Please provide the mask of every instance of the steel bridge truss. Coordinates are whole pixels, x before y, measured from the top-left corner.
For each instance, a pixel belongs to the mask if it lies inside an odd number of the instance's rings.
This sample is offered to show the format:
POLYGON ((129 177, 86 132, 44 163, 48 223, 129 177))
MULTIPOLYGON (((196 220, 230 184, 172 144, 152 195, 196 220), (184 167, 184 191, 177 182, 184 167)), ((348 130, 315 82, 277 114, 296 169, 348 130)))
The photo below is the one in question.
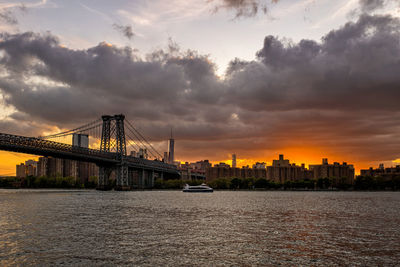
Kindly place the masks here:
MULTIPOLYGON (((120 190, 129 189, 128 176, 128 165, 125 161, 126 155, 126 144, 124 126, 124 122, 125 116, 121 114, 112 116, 108 115, 102 115, 103 123, 101 141, 100 150, 104 152, 108 152, 115 151, 116 157, 119 162, 116 167, 116 185, 120 190)), ((108 188, 108 182, 111 171, 109 167, 104 166, 100 166, 99 175, 99 187, 104 188, 108 188)))
MULTIPOLYGON (((64 136, 79 132, 83 129, 90 129, 98 126, 99 121, 94 122, 69 131, 45 137, 36 138, 0 133, 0 150, 3 150, 59 158, 90 162, 96 163, 99 167, 98 188, 104 190, 110 188, 109 179, 111 173, 115 170, 116 178, 116 189, 123 190, 131 189, 133 172, 139 176, 139 186, 143 186, 145 176, 150 177, 150 186, 154 183, 155 173, 158 173, 160 178, 165 174, 176 177, 180 175, 175 166, 156 160, 151 160, 127 156, 124 121, 125 116, 121 114, 112 116, 108 115, 102 116, 102 123, 100 149, 92 149, 46 140, 48 138, 64 136)), ((129 130, 133 129, 140 135, 129 121, 129 130)), ((147 140, 143 138, 147 144, 147 140)))

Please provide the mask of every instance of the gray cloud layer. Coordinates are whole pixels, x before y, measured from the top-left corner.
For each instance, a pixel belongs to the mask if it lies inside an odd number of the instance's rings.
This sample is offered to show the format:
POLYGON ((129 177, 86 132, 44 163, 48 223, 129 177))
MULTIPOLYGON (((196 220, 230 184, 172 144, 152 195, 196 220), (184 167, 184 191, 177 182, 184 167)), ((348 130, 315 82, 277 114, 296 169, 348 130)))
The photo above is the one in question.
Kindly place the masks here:
POLYGON ((212 159, 225 158, 228 153, 235 152, 246 158, 256 155, 269 157, 285 147, 317 147, 336 154, 350 155, 353 160, 388 160, 400 158, 400 112, 399 108, 400 90, 400 20, 389 16, 374 16, 362 15, 356 23, 349 23, 325 35, 320 42, 305 39, 297 43, 286 42, 274 36, 267 36, 254 61, 232 60, 224 79, 217 78, 215 67, 208 57, 191 50, 183 51, 173 43, 166 49, 155 51, 144 58, 139 57, 131 47, 117 47, 102 43, 86 50, 74 50, 61 46, 56 36, 29 32, 18 34, 1 34, 0 39, 0 89, 6 104, 18 110, 7 123, 8 130, 24 134, 37 134, 39 127, 55 125, 69 128, 94 119, 103 114, 124 113, 138 124, 144 133, 155 141, 165 139, 173 125, 178 141, 178 154, 181 158, 208 157, 212 159), (35 121, 36 125, 29 125, 31 130, 11 126, 11 123, 35 121))
POLYGON ((397 2, 399 1, 397 0, 359 0, 359 4, 361 12, 370 13, 370 12, 386 7, 384 6, 390 3, 398 3, 399 7, 400 7, 400 3, 397 2))
POLYGON ((12 8, 0 8, 0 22, 11 25, 16 25, 18 24, 18 20, 15 14, 15 11, 18 11, 24 13, 28 12, 28 9, 25 4, 21 4, 17 6, 12 8))
POLYGON ((114 29, 121 33, 122 35, 130 40, 135 36, 134 32, 133 31, 132 26, 128 25, 125 25, 113 24, 114 29))
POLYGON ((17 19, 13 13, 10 9, 1 9, 0 12, 0 21, 7 24, 14 25, 18 24, 18 20, 17 19))
POLYGON ((209 1, 218 3, 216 7, 215 11, 218 11, 220 9, 224 9, 233 10, 236 12, 235 16, 236 18, 243 17, 251 17, 255 16, 259 13, 267 13, 268 9, 268 2, 272 3, 276 3, 280 0, 273 0, 269 1, 265 0, 209 0, 209 1))
POLYGON ((238 104, 247 109, 260 110, 286 110, 291 107, 295 109, 328 109, 338 108, 343 110, 370 109, 376 109, 397 110, 399 102, 393 96, 400 97, 398 87, 400 80, 398 75, 400 54, 399 39, 399 20, 386 16, 378 16, 374 17, 365 15, 360 17, 357 23, 349 23, 340 29, 332 31, 324 36, 321 43, 309 40, 303 40, 298 43, 284 43, 275 37, 267 36, 264 41, 264 47, 256 53, 259 60, 233 67, 238 64, 234 61, 229 69, 237 68, 229 77, 231 85, 231 97, 242 100, 238 104))

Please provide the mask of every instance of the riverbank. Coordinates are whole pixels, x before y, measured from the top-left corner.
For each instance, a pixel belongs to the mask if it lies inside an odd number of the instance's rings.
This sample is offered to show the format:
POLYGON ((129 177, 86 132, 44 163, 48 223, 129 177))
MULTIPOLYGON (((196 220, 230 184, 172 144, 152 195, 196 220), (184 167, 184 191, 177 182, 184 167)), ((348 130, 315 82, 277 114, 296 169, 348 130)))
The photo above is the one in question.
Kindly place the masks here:
MULTIPOLYGON (((314 180, 287 181, 284 183, 279 183, 267 180, 263 178, 224 178, 216 179, 207 183, 211 187, 215 190, 250 191, 400 191, 400 177, 392 177, 392 179, 383 179, 379 177, 367 177, 359 176, 355 179, 353 184, 347 184, 345 179, 327 178, 322 178, 314 180)), ((9 189, 46 189, 50 188, 59 189, 95 189, 97 186, 97 177, 91 177, 86 181, 81 182, 80 180, 73 177, 38 177, 30 176, 25 178, 9 177, 0 177, 0 188, 9 189)), ((204 180, 165 180, 157 179, 154 184, 154 188, 149 188, 143 190, 182 190, 185 184, 194 185, 204 184, 204 180)), ((110 188, 114 188, 115 180, 110 180, 110 188)), ((136 190, 142 190, 144 189, 133 189, 136 190)))
POLYGON ((73 177, 52 177, 42 176, 38 177, 32 176, 22 178, 16 177, 0 177, 0 188, 11 189, 46 189, 50 188, 57 189, 95 189, 97 186, 97 177, 91 177, 86 181, 82 181, 73 177))

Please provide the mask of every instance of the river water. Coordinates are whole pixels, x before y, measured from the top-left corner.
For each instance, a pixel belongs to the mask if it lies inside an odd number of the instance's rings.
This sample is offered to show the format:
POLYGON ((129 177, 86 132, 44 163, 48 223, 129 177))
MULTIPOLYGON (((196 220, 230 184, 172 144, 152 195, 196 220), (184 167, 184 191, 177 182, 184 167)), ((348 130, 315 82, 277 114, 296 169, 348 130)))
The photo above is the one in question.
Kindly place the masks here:
POLYGON ((206 194, 184 193, 177 191, 145 191, 123 192, 33 190, 0 190, 0 266, 26 265, 105 266, 115 265, 182 266, 198 265, 203 266, 277 266, 394 266, 400 264, 400 193, 392 192, 287 192, 269 191, 257 192, 241 191, 237 192, 225 191, 206 194))

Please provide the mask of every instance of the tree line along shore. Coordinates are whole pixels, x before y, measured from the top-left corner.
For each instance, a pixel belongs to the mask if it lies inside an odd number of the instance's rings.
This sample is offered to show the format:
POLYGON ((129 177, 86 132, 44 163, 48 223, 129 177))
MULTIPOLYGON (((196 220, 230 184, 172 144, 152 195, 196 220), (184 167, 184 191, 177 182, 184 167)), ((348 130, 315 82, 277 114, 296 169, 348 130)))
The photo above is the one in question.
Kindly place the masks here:
MULTIPOLYGON (((389 179, 381 177, 361 176, 357 176, 353 184, 347 184, 345 178, 322 178, 314 180, 287 181, 283 183, 279 183, 267 180, 263 178, 219 178, 206 183, 216 190, 391 190, 395 191, 400 190, 400 176, 394 176, 389 179)), ((43 176, 37 177, 33 176, 29 176, 24 178, 10 177, 0 177, 0 188, 49 188, 80 189, 95 189, 97 186, 97 176, 90 177, 87 181, 81 182, 73 177, 51 177, 43 176)), ((154 189, 182 189, 185 184, 194 185, 204 184, 204 180, 165 180, 157 179, 154 184, 154 189)), ((116 180, 110 180, 110 186, 114 185, 116 180)))

